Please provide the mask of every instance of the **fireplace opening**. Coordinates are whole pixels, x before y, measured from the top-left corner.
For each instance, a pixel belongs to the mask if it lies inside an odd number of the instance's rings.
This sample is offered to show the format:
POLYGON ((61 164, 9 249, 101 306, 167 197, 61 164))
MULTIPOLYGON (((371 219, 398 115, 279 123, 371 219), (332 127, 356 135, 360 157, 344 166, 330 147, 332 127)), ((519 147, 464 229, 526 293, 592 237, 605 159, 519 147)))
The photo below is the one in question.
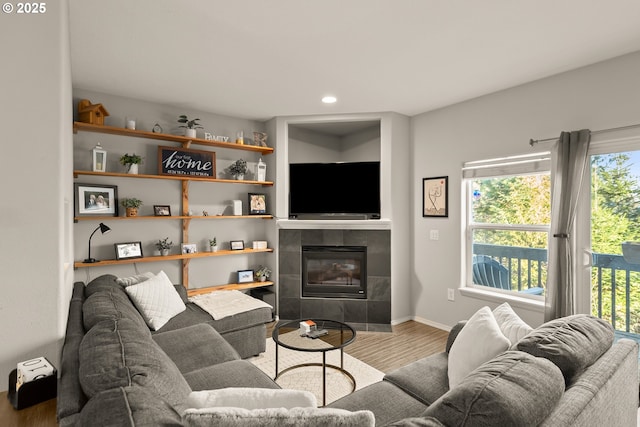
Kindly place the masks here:
POLYGON ((367 293, 366 246, 302 246, 302 297, 309 297, 346 298, 366 299, 367 293))

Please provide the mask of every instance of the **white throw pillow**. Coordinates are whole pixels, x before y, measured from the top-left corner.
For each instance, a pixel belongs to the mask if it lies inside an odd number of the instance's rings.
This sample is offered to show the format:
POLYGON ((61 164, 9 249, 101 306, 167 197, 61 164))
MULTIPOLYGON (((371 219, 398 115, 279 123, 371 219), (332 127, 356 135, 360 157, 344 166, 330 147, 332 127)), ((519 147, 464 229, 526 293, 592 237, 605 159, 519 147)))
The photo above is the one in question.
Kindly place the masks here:
POLYGON ((172 318, 186 309, 186 307, 172 283, 163 271, 162 271, 155 276, 137 284, 125 287, 125 290, 133 301, 136 307, 143 317, 148 326, 153 330, 158 330, 163 326, 172 318))
POLYGON ((137 284, 147 280, 156 276, 152 272, 147 272, 140 275, 136 275, 127 277, 117 278, 116 282, 122 286, 125 287, 137 284))
POLYGON ((449 389, 453 388, 463 380, 465 376, 478 367, 509 348, 510 342, 501 331, 489 307, 485 306, 479 310, 470 318, 457 336, 450 350, 448 358, 448 367, 449 389))
POLYGON ((352 412, 343 409, 325 408, 294 408, 290 409, 280 408, 273 408, 249 410, 241 408, 229 407, 221 407, 219 408, 187 409, 183 415, 185 425, 191 427, 209 427, 213 426, 240 427, 253 427, 257 426, 268 427, 296 427, 300 426, 313 427, 339 426, 344 427, 375 427, 375 417, 371 411, 363 410, 352 412))
POLYGON ((517 315, 507 302, 505 302, 493 310, 493 314, 502 332, 510 341, 512 345, 517 343, 525 336, 533 330, 533 329, 517 315))
POLYGON ((306 391, 286 389, 271 389, 255 388, 233 387, 223 389, 195 391, 190 393, 187 400, 187 406, 196 409, 216 407, 235 407, 247 409, 283 408, 290 409, 296 407, 317 407, 317 400, 313 393, 306 391))

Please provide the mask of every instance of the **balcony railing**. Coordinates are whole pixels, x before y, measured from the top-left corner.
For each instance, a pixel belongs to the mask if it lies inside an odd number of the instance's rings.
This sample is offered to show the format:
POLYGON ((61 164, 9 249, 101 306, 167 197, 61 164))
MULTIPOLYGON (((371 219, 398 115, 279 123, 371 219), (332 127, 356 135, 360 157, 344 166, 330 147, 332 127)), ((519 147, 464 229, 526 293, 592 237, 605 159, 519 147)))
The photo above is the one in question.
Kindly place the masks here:
MULTIPOLYGON (((640 334, 640 264, 632 264, 627 262, 622 255, 594 253, 592 257, 592 314, 610 322, 614 327, 618 331, 640 334)), ((476 243, 473 247, 473 255, 486 255, 491 257, 507 268, 510 282, 514 291, 521 291, 534 287, 545 287, 547 274, 547 249, 541 249, 476 243)))

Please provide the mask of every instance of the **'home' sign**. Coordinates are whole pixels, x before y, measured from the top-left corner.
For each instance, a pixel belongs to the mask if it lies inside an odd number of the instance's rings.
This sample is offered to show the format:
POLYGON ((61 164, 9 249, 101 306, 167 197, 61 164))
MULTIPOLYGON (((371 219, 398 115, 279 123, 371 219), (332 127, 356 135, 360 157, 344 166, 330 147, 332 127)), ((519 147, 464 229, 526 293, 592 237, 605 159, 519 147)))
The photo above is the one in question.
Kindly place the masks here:
POLYGON ((180 148, 159 146, 158 151, 159 175, 174 175, 216 178, 215 152, 186 149, 180 148))

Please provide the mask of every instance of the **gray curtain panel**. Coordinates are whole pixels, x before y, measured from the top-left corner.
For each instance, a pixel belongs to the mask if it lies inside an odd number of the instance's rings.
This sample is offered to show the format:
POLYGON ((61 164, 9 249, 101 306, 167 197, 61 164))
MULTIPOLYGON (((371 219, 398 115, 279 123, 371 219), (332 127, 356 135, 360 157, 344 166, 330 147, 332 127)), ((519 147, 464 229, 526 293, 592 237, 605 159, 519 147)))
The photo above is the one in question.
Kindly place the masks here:
POLYGON ((575 314, 575 267, 572 260, 576 259, 575 237, 573 233, 575 226, 574 220, 579 196, 588 162, 588 155, 591 133, 587 128, 579 131, 562 132, 553 150, 552 157, 552 191, 551 238, 549 242, 548 265, 548 271, 545 304, 545 322, 561 317, 575 314))

